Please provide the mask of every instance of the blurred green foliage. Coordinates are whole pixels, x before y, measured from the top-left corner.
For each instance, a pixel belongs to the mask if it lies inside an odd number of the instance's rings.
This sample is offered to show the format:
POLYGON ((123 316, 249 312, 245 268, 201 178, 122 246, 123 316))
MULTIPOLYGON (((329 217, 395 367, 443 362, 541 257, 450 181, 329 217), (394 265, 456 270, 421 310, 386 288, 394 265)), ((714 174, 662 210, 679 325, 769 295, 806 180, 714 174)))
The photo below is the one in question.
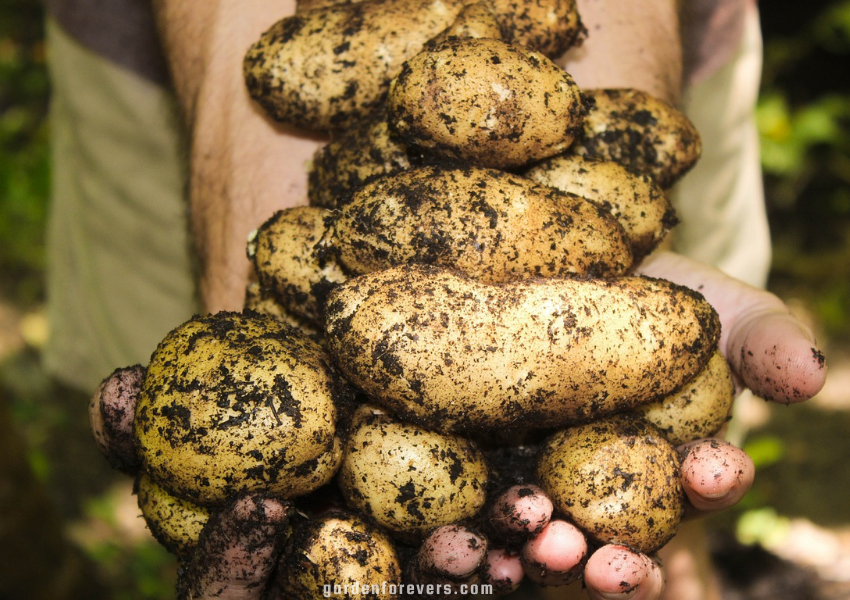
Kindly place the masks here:
POLYGON ((0 7, 0 273, 0 294, 24 306, 32 306, 43 298, 44 233, 49 185, 49 134, 47 125, 48 83, 44 51, 42 8, 40 3, 32 0, 4 0, 0 7))

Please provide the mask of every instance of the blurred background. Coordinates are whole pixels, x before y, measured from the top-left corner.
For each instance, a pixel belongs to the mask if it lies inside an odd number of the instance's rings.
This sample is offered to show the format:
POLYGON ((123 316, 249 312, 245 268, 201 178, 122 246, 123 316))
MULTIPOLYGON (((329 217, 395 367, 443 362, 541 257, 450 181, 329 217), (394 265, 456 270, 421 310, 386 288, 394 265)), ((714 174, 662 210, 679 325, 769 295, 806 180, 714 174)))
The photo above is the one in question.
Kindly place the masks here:
MULTIPOLYGON (((726 599, 850 599, 850 468, 843 460, 850 458, 850 0, 774 1, 762 9, 765 61, 758 117, 762 142, 762 157, 774 248, 774 262, 769 286, 815 329, 831 369, 827 386, 818 397, 802 406, 779 407, 756 402, 744 407, 731 434, 753 456, 758 468, 755 487, 739 506, 711 520, 715 559, 725 579, 726 599)), ((0 5, 0 598, 96 598, 145 599, 172 598, 176 567, 173 559, 151 540, 137 511, 129 480, 108 468, 90 439, 84 415, 86 400, 55 385, 41 370, 38 352, 48 333, 43 313, 44 228, 50 184, 47 108, 50 96, 45 66, 42 6, 35 0, 4 0, 0 5)))

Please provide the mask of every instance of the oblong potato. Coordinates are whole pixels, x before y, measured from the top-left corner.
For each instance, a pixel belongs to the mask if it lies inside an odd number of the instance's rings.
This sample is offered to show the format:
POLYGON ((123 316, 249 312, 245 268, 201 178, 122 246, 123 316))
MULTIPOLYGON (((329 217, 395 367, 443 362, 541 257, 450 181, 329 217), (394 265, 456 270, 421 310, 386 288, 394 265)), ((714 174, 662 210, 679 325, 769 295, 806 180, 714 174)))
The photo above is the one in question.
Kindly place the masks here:
POLYGON ((656 248, 678 221, 673 208, 663 190, 647 175, 634 172, 613 161, 603 160, 590 160, 580 155, 563 154, 543 160, 525 172, 524 176, 541 184, 584 197, 610 211, 622 225, 629 239, 637 262, 656 248))
POLYGON ((308 522, 295 529, 277 571, 277 582, 285 597, 301 600, 320 600, 334 596, 354 600, 364 598, 394 600, 400 597, 398 585, 401 580, 401 565, 392 541, 380 530, 359 517, 342 511, 331 511, 308 522))
POLYGON ((720 352, 716 352, 703 370, 680 390, 660 401, 639 407, 636 412, 658 427, 673 445, 679 445, 691 441, 712 436, 718 433, 730 418, 735 396, 735 388, 731 370, 725 358, 720 352))
POLYGON ((466 38, 483 38, 502 39, 502 29, 499 21, 491 8, 491 3, 477 2, 465 7, 458 15, 454 22, 445 30, 430 40, 428 45, 441 43, 451 37, 466 38))
POLYGON ((135 440, 144 470, 173 495, 204 506, 217 506, 236 493, 264 492, 287 498, 305 494, 327 483, 334 475, 341 460, 341 442, 336 434, 337 409, 350 393, 324 351, 315 342, 273 318, 247 312, 196 316, 169 333, 153 353, 135 410, 135 440))
POLYGON ((485 505, 488 469, 482 452, 470 441, 458 436, 439 434, 408 423, 404 423, 368 406, 363 406, 355 413, 345 446, 343 462, 339 472, 338 483, 348 505, 402 540, 413 542, 423 539, 433 528, 472 519, 485 505))
POLYGON ((536 184, 527 179, 492 169, 474 168, 422 167, 377 178, 354 192, 332 222, 332 237, 339 264, 350 274, 357 275, 404 264, 419 263, 452 267, 479 281, 490 283, 535 277, 554 277, 572 275, 614 276, 623 274, 631 268, 633 259, 624 230, 610 214, 584 199, 536 184))
POLYGON ((248 50, 242 64, 248 92, 275 120, 312 131, 340 130, 378 107, 391 80, 404 62, 421 50, 426 42, 449 26, 466 3, 462 0, 439 0, 423 2, 415 0, 366 0, 362 2, 320 7, 299 12, 276 23, 248 50))
POLYGON ((328 348, 348 380, 403 419, 440 432, 551 427, 588 420, 662 398, 683 385, 704 367, 717 346, 720 328, 717 314, 699 293, 665 281, 639 277, 614 279, 542 279, 497 285, 481 284, 448 269, 411 265, 352 278, 332 291, 327 305, 326 338, 328 348))
POLYGON ((584 120, 583 133, 570 148, 570 152, 593 158, 612 160, 636 171, 650 175, 663 189, 668 189, 695 165, 701 154, 701 139, 695 127, 687 117, 672 105, 640 90, 624 88, 620 89, 586 89, 582 91, 586 99, 587 114, 584 120))
POLYGON ((578 87, 569 74, 543 55, 520 46, 492 39, 465 38, 449 40, 424 50, 407 61, 390 84, 387 106, 390 127, 404 143, 443 157, 463 160, 482 167, 513 168, 559 153, 567 149, 581 131, 583 106, 578 87))
POLYGON ((639 552, 652 553, 667 543, 675 534, 684 513, 685 497, 681 482, 679 458, 673 446, 665 440, 658 429, 635 415, 616 415, 595 422, 574 427, 556 433, 547 440, 539 456, 537 471, 539 484, 547 493, 558 511, 566 516, 598 543, 624 544, 639 552))
POLYGON ((155 482, 148 474, 143 472, 137 478, 136 489, 139 507, 147 525, 156 540, 172 553, 181 557, 187 556, 196 546, 202 530, 210 518, 210 510, 191 502, 175 497, 155 482))

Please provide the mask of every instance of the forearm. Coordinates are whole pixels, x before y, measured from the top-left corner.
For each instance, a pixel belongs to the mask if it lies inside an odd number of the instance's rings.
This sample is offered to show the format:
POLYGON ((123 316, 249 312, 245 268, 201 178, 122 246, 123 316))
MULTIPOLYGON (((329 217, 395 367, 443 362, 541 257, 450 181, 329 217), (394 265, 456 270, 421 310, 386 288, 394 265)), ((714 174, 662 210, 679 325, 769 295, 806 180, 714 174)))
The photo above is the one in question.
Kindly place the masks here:
POLYGON ((200 298, 209 312, 241 309, 249 271, 245 250, 247 235, 277 209, 303 203, 306 197, 306 164, 319 144, 317 140, 274 124, 267 119, 247 94, 242 75, 242 59, 248 47, 273 23, 294 10, 293 0, 271 2, 260 0, 193 2, 157 0, 155 4, 160 27, 184 120, 189 148, 189 195, 192 227, 200 263, 200 298))
POLYGON ((589 35, 580 47, 572 50, 562 59, 562 64, 583 88, 619 87, 637 88, 674 103, 678 102, 681 89, 682 71, 682 57, 678 10, 679 0, 577 0, 579 12, 589 35))

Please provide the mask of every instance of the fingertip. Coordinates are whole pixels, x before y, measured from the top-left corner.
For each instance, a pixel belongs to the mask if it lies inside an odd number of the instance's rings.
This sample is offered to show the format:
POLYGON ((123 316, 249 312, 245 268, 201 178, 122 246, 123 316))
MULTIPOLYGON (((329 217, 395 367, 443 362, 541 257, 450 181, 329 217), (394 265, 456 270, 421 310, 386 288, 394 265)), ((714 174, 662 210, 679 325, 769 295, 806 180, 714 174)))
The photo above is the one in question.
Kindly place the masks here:
POLYGON ((538 583, 545 585, 566 585, 579 577, 588 552, 587 540, 582 532, 572 524, 562 520, 553 520, 543 528, 541 532, 523 546, 521 557, 526 576, 538 583))
POLYGON ((734 505, 745 495, 752 485, 755 475, 755 467, 749 456, 742 450, 724 441, 715 439, 707 439, 686 445, 683 449, 684 455, 681 468, 683 488, 692 506, 699 511, 714 511, 724 509, 734 505))
POLYGON ((427 571, 433 571, 453 579, 463 579, 470 576, 481 567, 487 556, 488 544, 484 537, 462 526, 456 525, 446 525, 438 528, 428 536, 420 550, 420 566, 427 571))
POLYGON ((486 575, 488 582, 494 586, 494 593, 499 594, 505 594, 514 591, 518 589, 524 577, 523 565, 520 556, 514 553, 511 553, 504 549, 496 549, 490 551, 487 556, 486 571, 486 575))
POLYGON ((598 549, 588 560, 584 573, 584 580, 589 596, 594 600, 613 600, 618 599, 641 600, 653 600, 659 597, 663 589, 663 577, 657 564, 647 556, 634 552, 623 546, 615 545, 607 545, 598 549))
POLYGON ((95 391, 89 403, 89 418, 91 431, 98 448, 114 468, 130 473, 134 472, 139 463, 133 438, 133 432, 136 402, 143 383, 146 370, 141 364, 117 369, 104 379, 95 391))
POLYGON ((538 533, 549 523, 554 508, 551 500, 542 488, 535 485, 518 485, 510 488, 497 498, 491 511, 491 526, 506 536, 531 535, 538 533))

